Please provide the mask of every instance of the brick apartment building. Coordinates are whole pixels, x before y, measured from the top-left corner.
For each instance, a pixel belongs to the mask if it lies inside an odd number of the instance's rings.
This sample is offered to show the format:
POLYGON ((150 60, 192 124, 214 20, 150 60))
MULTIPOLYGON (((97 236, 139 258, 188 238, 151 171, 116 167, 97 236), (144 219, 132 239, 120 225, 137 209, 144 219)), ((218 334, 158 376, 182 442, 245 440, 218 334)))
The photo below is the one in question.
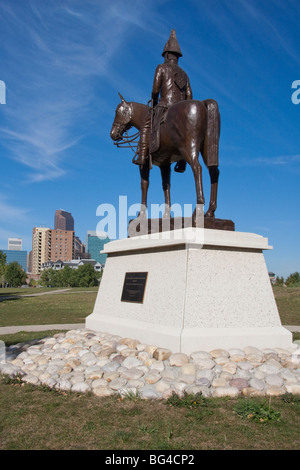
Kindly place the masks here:
POLYGON ((29 271, 35 275, 40 274, 41 270, 41 265, 50 261, 55 261, 59 260, 64 261, 71 261, 74 257, 74 230, 65 230, 53 229, 42 227, 33 227, 32 244, 32 251, 29 256, 29 271))

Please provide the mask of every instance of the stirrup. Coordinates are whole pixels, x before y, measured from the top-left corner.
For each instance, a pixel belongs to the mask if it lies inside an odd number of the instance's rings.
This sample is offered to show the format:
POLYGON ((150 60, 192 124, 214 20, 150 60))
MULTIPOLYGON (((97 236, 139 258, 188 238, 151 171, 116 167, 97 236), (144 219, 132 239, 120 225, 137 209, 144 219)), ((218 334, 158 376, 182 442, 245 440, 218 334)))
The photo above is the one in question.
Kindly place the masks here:
POLYGON ((137 154, 133 157, 132 162, 133 163, 140 166, 144 165, 146 158, 142 158, 140 155, 137 154))

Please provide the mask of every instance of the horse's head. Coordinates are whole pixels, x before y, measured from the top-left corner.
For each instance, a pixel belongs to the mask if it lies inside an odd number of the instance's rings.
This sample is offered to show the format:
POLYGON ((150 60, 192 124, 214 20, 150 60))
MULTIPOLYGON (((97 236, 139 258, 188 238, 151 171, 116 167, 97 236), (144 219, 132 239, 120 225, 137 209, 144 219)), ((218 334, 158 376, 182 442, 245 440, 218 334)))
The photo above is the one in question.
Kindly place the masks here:
POLYGON ((116 107, 115 117, 110 134, 112 140, 117 141, 121 140, 123 133, 129 129, 133 125, 131 124, 132 112, 132 108, 131 104, 124 99, 120 93, 119 94, 121 99, 121 103, 116 107))

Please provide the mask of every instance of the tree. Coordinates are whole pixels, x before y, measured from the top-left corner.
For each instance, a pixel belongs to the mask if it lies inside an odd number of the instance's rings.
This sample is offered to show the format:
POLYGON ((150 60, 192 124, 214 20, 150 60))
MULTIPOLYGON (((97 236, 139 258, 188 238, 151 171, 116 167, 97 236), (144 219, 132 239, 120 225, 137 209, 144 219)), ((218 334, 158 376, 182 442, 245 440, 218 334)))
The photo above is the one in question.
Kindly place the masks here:
POLYGON ((57 271, 51 268, 48 269, 44 270, 43 270, 41 275, 40 282, 42 286, 47 287, 57 287, 57 271))
POLYGON ((50 285, 50 273, 51 269, 47 269, 42 271, 40 279, 40 282, 43 287, 49 287, 50 285))
POLYGON ((89 264, 81 266, 75 270, 68 266, 66 266, 60 270, 55 270, 51 268, 43 271, 40 278, 41 285, 48 287, 89 287, 98 285, 101 274, 95 271, 93 266, 89 264))
POLYGON ((6 254, 1 251, 0 249, 0 279, 1 287, 3 287, 5 283, 5 279, 6 261, 6 254))
POLYGON ((64 287, 76 287, 77 281, 76 271, 69 266, 65 266, 61 271, 61 286, 64 287))
POLYGON ((282 277, 278 277, 277 275, 275 283, 276 286, 283 286, 284 284, 284 278, 282 277))
POLYGON ((98 279, 98 275, 91 264, 86 264, 78 267, 76 275, 77 279, 77 286, 80 287, 88 287, 97 286, 99 282, 98 279))
POLYGON ((292 286, 299 285, 300 283, 300 274, 299 272, 295 272, 295 273, 290 274, 286 280, 286 285, 288 286, 292 286))
POLYGON ((6 266, 5 275, 6 282, 7 282, 9 286, 14 287, 19 287, 26 283, 26 278, 27 278, 26 274, 20 265, 16 262, 12 262, 6 266))

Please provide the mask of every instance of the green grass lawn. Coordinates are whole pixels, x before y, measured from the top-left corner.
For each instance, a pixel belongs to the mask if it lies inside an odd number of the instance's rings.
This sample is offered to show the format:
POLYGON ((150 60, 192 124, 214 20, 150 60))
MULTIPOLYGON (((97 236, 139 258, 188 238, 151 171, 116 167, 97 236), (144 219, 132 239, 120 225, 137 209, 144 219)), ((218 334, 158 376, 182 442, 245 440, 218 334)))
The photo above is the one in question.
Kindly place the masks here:
MULTIPOLYGON (((100 398, 90 394, 68 393, 49 389, 45 387, 36 387, 0 376, 0 450, 58 449, 69 450, 85 449, 126 450, 141 449, 152 450, 236 450, 240 449, 259 450, 285 449, 298 450, 300 446, 300 398, 287 395, 282 397, 244 399, 220 398, 202 399, 196 406, 192 403, 168 403, 161 401, 144 401, 136 398, 122 399, 118 397, 100 398), (255 420, 253 409, 264 418, 255 420)), ((86 316, 92 312, 98 289, 78 289, 72 289, 69 293, 65 293, 0 301, 0 326, 67 323, 83 323, 86 316)), ((300 288, 273 288, 283 324, 300 325, 300 288)), ((55 334, 58 331, 44 331, 42 332, 21 332, 14 335, 0 336, 7 345, 55 334)), ((14 295, 20 295, 19 291, 15 290, 14 295)))
POLYGON ((274 286, 273 290, 275 298, 281 319, 283 325, 295 325, 300 326, 300 287, 278 287, 274 286))
MULTIPOLYGON (((22 297, 24 298, 13 297, 9 299, 0 301, 0 326, 35 325, 60 324, 67 323, 84 323, 86 316, 92 313, 97 294, 97 290, 93 289, 81 289, 76 288, 64 293, 44 295, 33 297, 22 297)), ((20 295, 16 291, 15 296, 20 295)), ((39 288, 34 290, 40 292, 39 288)))
MULTIPOLYGON (((9 326, 39 324, 43 325, 57 323, 80 323, 84 322, 85 317, 91 313, 95 302, 98 289, 96 286, 92 288, 74 288, 59 294, 50 294, 51 291, 58 290, 53 288, 43 289, 32 288, 24 289, 0 289, 0 326, 9 326), (41 293, 43 292, 50 292, 41 296, 18 298, 19 295, 41 293), (6 295, 16 296, 16 298, 1 301, 1 297, 8 296, 6 295)), ((283 325, 300 325, 300 287, 289 288, 279 287, 273 287, 274 293, 281 319, 283 325)))
POLYGON ((249 400, 241 399, 198 399, 196 406, 190 401, 186 403, 177 403, 173 406, 165 401, 145 401, 134 398, 122 399, 117 397, 101 398, 88 394, 66 393, 20 383, 16 380, 0 379, 0 391, 1 403, 0 450, 31 450, 36 449, 49 450, 92 450, 96 449, 115 450, 143 449, 150 450, 231 450, 245 449, 254 450, 266 449, 271 450, 287 449, 295 450, 300 448, 300 397, 287 396, 268 399, 258 398, 249 400), (254 409, 258 419, 254 420, 254 413, 248 412, 254 409))

